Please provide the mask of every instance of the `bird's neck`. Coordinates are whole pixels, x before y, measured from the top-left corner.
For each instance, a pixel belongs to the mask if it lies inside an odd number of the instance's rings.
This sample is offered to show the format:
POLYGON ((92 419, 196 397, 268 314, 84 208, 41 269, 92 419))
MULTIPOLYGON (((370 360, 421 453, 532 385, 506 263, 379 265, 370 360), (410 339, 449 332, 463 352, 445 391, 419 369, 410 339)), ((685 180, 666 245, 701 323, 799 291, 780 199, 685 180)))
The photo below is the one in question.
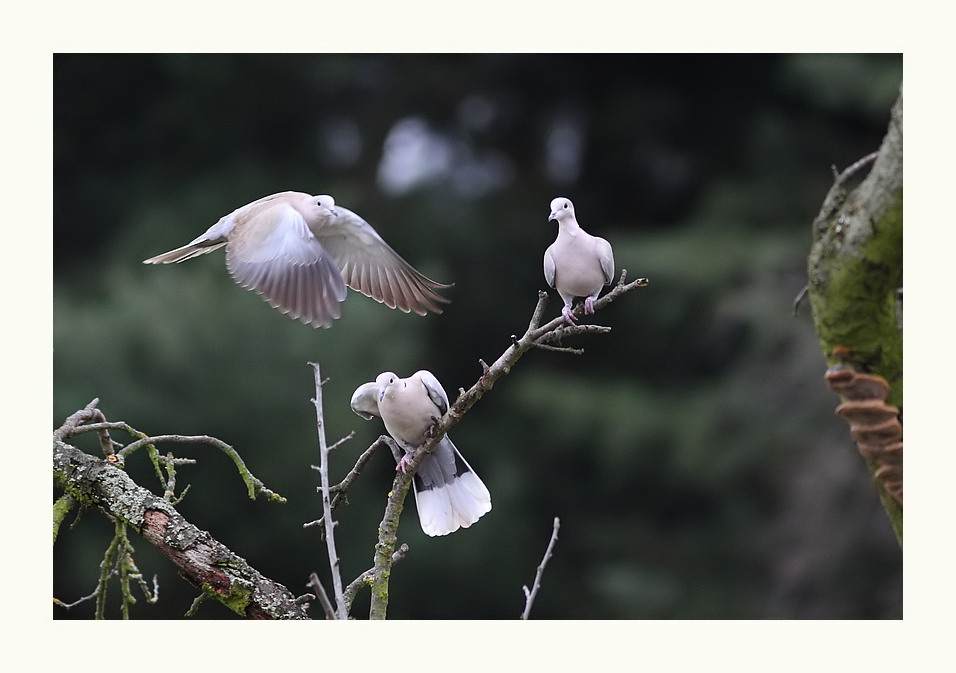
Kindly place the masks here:
POLYGON ((573 237, 577 236, 582 230, 578 223, 574 220, 566 220, 560 221, 559 219, 559 234, 564 234, 573 237))

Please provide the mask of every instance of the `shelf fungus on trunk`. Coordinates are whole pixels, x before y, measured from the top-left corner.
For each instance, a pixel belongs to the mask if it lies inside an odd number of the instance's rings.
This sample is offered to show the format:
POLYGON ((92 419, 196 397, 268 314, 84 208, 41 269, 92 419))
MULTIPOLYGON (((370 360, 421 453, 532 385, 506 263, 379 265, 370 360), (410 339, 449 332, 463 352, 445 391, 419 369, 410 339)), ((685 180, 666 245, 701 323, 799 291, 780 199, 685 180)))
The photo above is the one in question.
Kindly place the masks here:
POLYGON ((857 372, 847 364, 839 363, 826 370, 825 377, 831 390, 841 397, 841 403, 835 413, 849 423, 852 437, 863 457, 874 465, 873 475, 891 497, 902 505, 903 499, 903 431, 901 414, 897 408, 886 403, 889 387, 887 381, 879 375, 857 372))

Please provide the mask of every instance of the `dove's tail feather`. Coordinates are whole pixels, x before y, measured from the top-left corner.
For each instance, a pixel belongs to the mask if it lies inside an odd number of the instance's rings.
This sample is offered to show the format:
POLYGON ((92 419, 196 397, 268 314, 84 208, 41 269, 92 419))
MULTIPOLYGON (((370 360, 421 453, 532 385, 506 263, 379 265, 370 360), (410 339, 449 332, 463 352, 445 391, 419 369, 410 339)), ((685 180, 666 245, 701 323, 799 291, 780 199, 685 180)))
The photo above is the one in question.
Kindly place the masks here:
POLYGON ((150 258, 143 261, 144 264, 163 264, 176 263, 201 255, 206 254, 218 249, 227 243, 225 240, 217 243, 212 243, 200 244, 192 243, 156 256, 150 258))
POLYGON ((455 478, 452 482, 426 489, 420 489, 415 485, 415 498, 422 530, 429 536, 442 536, 470 526, 491 509, 490 493, 474 472, 469 471, 455 478))
POLYGON ((490 492, 447 436, 441 440, 433 453, 419 468, 413 482, 416 504, 422 529, 428 536, 441 536, 472 525, 492 508, 490 492))

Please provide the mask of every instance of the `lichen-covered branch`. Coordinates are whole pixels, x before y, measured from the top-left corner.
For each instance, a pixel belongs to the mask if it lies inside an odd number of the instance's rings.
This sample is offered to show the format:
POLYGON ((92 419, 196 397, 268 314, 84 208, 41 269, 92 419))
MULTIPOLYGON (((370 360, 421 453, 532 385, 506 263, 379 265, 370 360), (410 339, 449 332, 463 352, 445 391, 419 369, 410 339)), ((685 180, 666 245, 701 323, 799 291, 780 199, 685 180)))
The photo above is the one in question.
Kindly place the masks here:
MULTIPOLYGON (((361 574, 346 587, 344 593, 347 611, 350 611, 352 602, 356 594, 364 587, 372 584, 372 579, 375 573, 375 568, 371 568, 361 574)), ((393 566, 404 558, 409 549, 408 545, 403 543, 392 555, 391 562, 391 566, 393 566)))
MULTIPOLYGON (((94 412, 95 401, 73 416, 53 436, 53 467, 54 487, 64 491, 60 507, 55 511, 54 534, 69 505, 100 509, 113 519, 136 531, 176 565, 183 577, 209 597, 217 600, 244 617, 268 619, 307 619, 305 610, 287 588, 261 575, 244 560, 204 531, 185 520, 168 500, 138 485, 113 461, 88 454, 66 442, 66 438, 81 431, 84 420, 100 419, 94 412)), ((135 578, 135 566, 120 570, 135 578)))
MULTIPOLYGON (((903 88, 892 109, 888 130, 870 171, 857 187, 848 191, 848 184, 868 162, 861 160, 838 176, 813 224, 813 243, 808 259, 808 293, 816 332, 829 367, 841 364, 853 370, 882 377, 888 383, 887 404, 903 412, 902 304, 903 192, 903 88)), ((876 480, 882 504, 902 545, 902 506, 885 487, 885 481, 876 480)), ((881 466, 867 458, 870 473, 874 475, 881 466)))
MULTIPOLYGON (((610 331, 605 327, 597 329, 592 325, 568 325, 561 315, 541 326, 549 295, 541 290, 527 330, 521 337, 512 336, 510 346, 489 366, 481 361, 483 373, 469 390, 461 390, 456 401, 436 424, 428 441, 416 451, 414 457, 407 463, 405 471, 397 471, 379 530, 379 537, 375 548, 374 561, 369 580, 371 591, 370 619, 382 619, 386 617, 388 598, 388 583, 397 537, 398 522, 413 476, 421 463, 431 452, 440 440, 501 377, 508 374, 520 358, 532 348, 561 342, 564 338, 597 331, 610 331)), ((594 310, 598 311, 631 290, 648 285, 648 280, 643 277, 626 284, 626 268, 613 289, 594 303, 594 310)), ((582 317, 583 310, 580 304, 573 311, 575 317, 582 317)))
POLYGON ((77 503, 76 499, 69 494, 64 494, 55 501, 53 509, 53 543, 55 543, 58 535, 59 529, 63 521, 69 513, 76 507, 77 503))

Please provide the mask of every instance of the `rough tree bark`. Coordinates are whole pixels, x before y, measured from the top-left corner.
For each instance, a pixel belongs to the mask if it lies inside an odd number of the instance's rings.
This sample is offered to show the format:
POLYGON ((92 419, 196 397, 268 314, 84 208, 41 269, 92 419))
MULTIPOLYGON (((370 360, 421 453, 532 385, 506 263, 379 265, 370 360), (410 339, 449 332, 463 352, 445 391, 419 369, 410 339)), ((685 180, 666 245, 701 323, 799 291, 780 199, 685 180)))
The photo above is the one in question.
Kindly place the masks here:
POLYGON ((903 533, 902 480, 903 339, 902 320, 903 180, 903 87, 892 109, 888 130, 878 153, 861 160, 838 175, 813 224, 813 243, 808 259, 808 292, 815 329, 829 367, 826 379, 843 400, 837 412, 851 424, 851 431, 878 489, 879 494, 901 546, 903 533), (850 192, 846 185, 859 171, 872 162, 872 171, 850 192))
MULTIPOLYGON (((286 587, 260 574, 244 560, 210 535, 184 519, 169 501, 136 484, 119 466, 106 431, 101 429, 101 444, 108 457, 104 459, 89 454, 67 443, 64 439, 82 429, 87 420, 102 420, 102 413, 95 409, 96 400, 72 416, 53 436, 53 465, 54 487, 64 490, 73 506, 98 508, 109 516, 130 526, 175 564, 184 578, 201 590, 203 597, 219 601, 241 616, 256 619, 308 619, 305 609, 286 587)), ((59 523, 67 512, 54 512, 54 542, 59 523)), ((95 426, 110 425, 98 422, 95 426)))

